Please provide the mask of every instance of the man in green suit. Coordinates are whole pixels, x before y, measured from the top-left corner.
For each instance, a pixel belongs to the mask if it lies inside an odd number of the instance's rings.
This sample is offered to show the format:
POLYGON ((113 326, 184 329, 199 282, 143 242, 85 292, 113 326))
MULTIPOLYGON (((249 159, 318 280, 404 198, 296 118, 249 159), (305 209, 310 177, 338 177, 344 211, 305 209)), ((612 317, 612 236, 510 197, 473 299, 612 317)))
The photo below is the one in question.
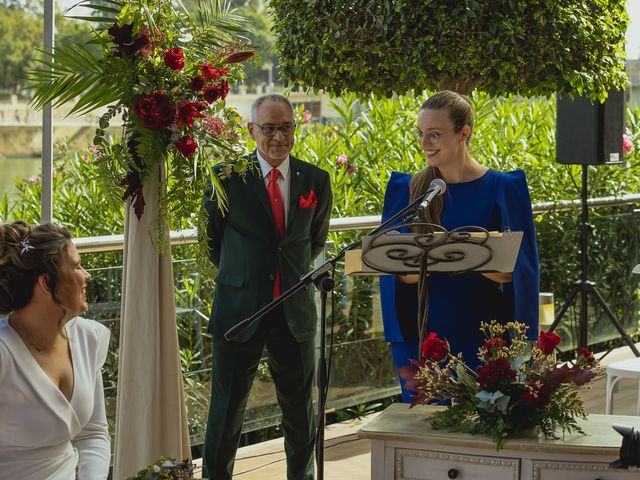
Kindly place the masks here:
POLYGON ((258 148, 249 157, 251 166, 245 178, 235 174, 221 180, 227 196, 228 211, 222 213, 212 191, 205 192, 204 207, 208 214, 207 233, 211 260, 218 270, 215 295, 209 330, 213 337, 211 401, 204 447, 204 478, 219 480, 231 479, 249 392, 264 348, 268 351, 268 362, 281 410, 289 480, 312 480, 315 433, 315 417, 312 404, 312 391, 314 372, 314 340, 317 324, 313 285, 306 287, 230 341, 224 340, 224 333, 297 283, 301 276, 309 271, 313 260, 322 252, 328 232, 332 198, 328 172, 288 155, 294 144, 295 123, 292 105, 286 97, 279 95, 265 95, 254 102, 248 129, 258 148))

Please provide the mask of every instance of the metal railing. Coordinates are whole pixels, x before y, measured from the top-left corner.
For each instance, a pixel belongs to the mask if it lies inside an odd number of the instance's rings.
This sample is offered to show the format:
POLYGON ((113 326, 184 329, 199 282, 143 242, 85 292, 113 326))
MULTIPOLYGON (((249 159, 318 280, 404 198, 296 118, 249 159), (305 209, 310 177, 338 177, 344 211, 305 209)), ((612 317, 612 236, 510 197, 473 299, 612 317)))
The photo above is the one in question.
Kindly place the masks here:
MULTIPOLYGON (((106 252, 123 250, 124 234, 115 234, 113 235, 76 238, 74 242, 80 253, 89 253, 106 252)), ((365 216, 331 219, 330 232, 339 232, 375 228, 380 224, 381 216, 376 214, 371 216, 365 216)), ((619 206, 640 203, 640 194, 631 194, 618 197, 603 197, 588 199, 588 207, 606 207, 619 206)), ((548 211, 564 211, 580 207, 580 200, 560 200, 558 201, 537 203, 532 206, 534 216, 548 211)), ((187 229, 170 232, 171 245, 192 244, 197 242, 197 233, 195 229, 187 229)))

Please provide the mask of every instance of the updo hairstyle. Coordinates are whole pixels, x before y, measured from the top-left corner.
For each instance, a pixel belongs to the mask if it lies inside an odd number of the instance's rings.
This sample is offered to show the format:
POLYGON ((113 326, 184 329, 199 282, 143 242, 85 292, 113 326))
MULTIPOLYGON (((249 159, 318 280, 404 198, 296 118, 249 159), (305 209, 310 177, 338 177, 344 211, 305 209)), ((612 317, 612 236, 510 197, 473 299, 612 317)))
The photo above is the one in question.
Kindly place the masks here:
POLYGON ((33 229, 24 221, 18 221, 11 224, 0 224, 0 315, 6 315, 29 304, 33 296, 35 285, 40 275, 47 275, 47 284, 51 291, 55 302, 60 305, 57 294, 60 282, 68 273, 64 271, 63 266, 68 263, 68 247, 72 238, 70 231, 66 228, 47 223, 38 226, 33 229))
MULTIPOLYGON (((421 106, 420 111, 427 110, 446 110, 455 130, 459 131, 467 124, 473 132, 474 116, 472 105, 468 97, 459 93, 445 90, 437 93, 428 98, 421 106)), ((410 185, 410 202, 415 201, 419 197, 424 196, 432 181, 436 178, 443 178, 437 167, 427 167, 414 175, 411 180, 410 185)), ((421 220, 427 223, 440 224, 440 217, 443 207, 443 196, 437 196, 432 202, 426 210, 422 214, 421 220)), ((466 140, 467 145, 470 143, 471 134, 466 140)))

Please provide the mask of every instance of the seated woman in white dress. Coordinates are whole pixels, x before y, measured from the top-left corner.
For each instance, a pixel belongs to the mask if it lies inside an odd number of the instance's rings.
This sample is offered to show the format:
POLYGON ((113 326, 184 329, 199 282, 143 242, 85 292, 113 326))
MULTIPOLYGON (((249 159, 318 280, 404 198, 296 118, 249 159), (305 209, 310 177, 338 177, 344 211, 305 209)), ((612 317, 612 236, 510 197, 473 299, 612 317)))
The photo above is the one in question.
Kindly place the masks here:
POLYGON ((110 445, 105 409, 101 369, 106 357, 110 334, 108 329, 99 323, 77 316, 87 310, 86 283, 90 277, 80 264, 80 258, 67 229, 50 224, 40 225, 32 230, 24 221, 0 226, 0 316, 9 315, 0 319, 0 477, 4 479, 59 480, 106 480, 109 471, 110 445))

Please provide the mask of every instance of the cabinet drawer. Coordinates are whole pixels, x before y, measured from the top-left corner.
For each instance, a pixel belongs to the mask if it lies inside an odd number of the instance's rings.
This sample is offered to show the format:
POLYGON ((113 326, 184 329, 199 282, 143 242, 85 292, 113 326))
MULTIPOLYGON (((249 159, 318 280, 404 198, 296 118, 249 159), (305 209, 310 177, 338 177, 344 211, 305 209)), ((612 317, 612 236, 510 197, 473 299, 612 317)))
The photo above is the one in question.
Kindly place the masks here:
POLYGON ((640 469, 636 468, 625 470, 609 469, 608 464, 598 463, 554 462, 538 460, 533 460, 533 480, 633 480, 638 480, 640 477, 640 469))
POLYGON ((442 452, 394 448, 394 480, 447 480, 451 478, 458 480, 519 480, 520 459, 469 455, 442 452))

